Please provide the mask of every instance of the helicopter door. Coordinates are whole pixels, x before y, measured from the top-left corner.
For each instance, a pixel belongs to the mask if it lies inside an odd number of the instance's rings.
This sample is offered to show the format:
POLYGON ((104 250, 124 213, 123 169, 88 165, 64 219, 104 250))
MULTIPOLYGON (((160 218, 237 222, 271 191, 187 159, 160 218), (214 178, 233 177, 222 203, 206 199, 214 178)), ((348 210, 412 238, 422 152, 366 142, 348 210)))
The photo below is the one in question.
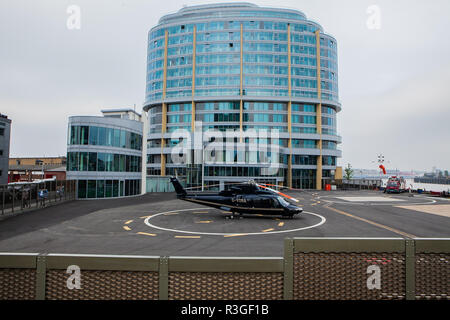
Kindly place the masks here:
POLYGON ((273 203, 271 198, 263 198, 260 200, 260 204, 262 208, 271 208, 273 207, 273 203))
POLYGON ((279 199, 273 198, 271 199, 272 203, 272 208, 283 208, 278 200, 279 199))

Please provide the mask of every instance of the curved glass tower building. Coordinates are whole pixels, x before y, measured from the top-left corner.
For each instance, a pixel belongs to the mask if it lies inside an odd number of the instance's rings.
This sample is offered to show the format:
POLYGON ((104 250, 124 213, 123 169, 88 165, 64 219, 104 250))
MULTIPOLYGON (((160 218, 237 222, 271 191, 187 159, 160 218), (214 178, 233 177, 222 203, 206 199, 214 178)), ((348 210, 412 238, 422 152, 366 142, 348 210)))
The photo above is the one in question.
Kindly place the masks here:
POLYGON ((308 20, 303 13, 295 10, 261 7, 248 3, 218 4, 186 7, 173 14, 163 16, 157 25, 149 31, 146 94, 144 110, 148 112, 149 122, 147 152, 147 176, 185 175, 189 186, 218 185, 251 179, 258 181, 302 189, 321 189, 328 179, 332 179, 336 168, 336 159, 342 155, 336 146, 342 141, 336 130, 336 115, 341 109, 338 92, 337 43, 318 23, 308 20))

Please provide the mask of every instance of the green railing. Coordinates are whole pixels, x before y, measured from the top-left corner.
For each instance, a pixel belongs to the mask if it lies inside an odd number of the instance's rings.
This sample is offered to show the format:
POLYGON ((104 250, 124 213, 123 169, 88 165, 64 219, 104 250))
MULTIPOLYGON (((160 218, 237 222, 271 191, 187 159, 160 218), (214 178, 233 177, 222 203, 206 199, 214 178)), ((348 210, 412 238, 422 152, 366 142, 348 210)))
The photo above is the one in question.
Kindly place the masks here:
POLYGON ((97 299, 200 300, 347 300, 377 300, 450 299, 450 239, 420 239, 380 238, 372 239, 350 238, 290 238, 285 240, 284 258, 230 258, 130 256, 71 255, 55 254, 22 254, 0 253, 0 299, 47 299, 52 300, 97 299))

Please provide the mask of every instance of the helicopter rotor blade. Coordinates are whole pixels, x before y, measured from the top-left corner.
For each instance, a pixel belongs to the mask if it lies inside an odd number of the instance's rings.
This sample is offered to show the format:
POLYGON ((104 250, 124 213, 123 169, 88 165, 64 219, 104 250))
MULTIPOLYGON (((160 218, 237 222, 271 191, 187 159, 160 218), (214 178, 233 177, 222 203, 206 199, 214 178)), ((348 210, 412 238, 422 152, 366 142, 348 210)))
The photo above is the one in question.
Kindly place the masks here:
POLYGON ((284 197, 294 201, 297 202, 299 202, 299 200, 292 197, 276 190, 266 186, 260 184, 256 184, 259 186, 263 188, 278 194, 284 197))

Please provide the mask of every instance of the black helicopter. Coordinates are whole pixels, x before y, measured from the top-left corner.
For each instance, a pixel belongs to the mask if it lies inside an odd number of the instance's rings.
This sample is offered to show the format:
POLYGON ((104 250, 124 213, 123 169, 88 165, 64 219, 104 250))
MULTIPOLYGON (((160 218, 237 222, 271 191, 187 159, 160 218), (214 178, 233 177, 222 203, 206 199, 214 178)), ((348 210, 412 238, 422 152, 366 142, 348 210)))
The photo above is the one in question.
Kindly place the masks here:
POLYGON ((187 193, 176 177, 171 177, 170 180, 174 187, 178 199, 216 208, 233 214, 229 218, 234 218, 237 212, 240 216, 247 214, 278 215, 288 218, 293 218, 294 215, 302 213, 303 209, 286 201, 282 196, 298 202, 299 201, 268 187, 260 185, 254 182, 244 183, 233 185, 227 190, 220 191, 219 193, 187 193))

